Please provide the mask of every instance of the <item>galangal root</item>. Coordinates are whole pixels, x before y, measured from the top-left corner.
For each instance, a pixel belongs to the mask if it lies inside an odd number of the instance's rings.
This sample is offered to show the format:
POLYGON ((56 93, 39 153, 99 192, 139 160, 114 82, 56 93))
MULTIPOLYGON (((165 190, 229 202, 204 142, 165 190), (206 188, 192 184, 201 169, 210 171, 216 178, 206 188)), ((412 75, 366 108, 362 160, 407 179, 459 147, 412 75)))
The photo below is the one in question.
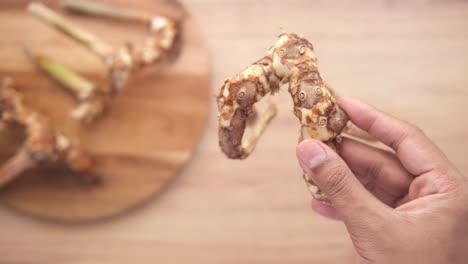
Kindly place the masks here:
MULTIPOLYGON (((219 143, 223 152, 231 159, 244 159, 249 156, 266 127, 276 114, 276 107, 270 103, 265 113, 257 113, 258 117, 254 121, 252 125, 252 134, 250 138, 242 139, 250 117, 254 114, 254 105, 268 94, 274 95, 280 89, 280 85, 286 83, 290 84, 288 90, 294 102, 294 113, 301 125, 301 137, 305 139, 313 138, 322 141, 336 151, 337 145, 341 139, 341 135, 349 119, 347 115, 336 103, 336 96, 327 84, 323 82, 317 67, 317 63, 312 44, 305 39, 293 33, 280 35, 278 40, 269 50, 266 56, 248 67, 232 79, 225 81, 217 98, 219 115, 219 143)), ((304 173, 304 178, 314 198, 328 204, 328 199, 313 182, 304 173)))
MULTIPOLYGON (((175 40, 177 36, 177 30, 176 23, 168 18, 161 16, 147 14, 146 12, 130 10, 86 1, 77 1, 72 0, 62 2, 65 8, 83 13, 120 19, 141 21, 149 24, 149 36, 141 49, 135 52, 130 43, 116 48, 107 43, 96 36, 72 23, 57 13, 38 2, 33 2, 28 5, 28 10, 47 24, 84 46, 99 57, 103 61, 107 68, 107 73, 108 84, 106 88, 102 89, 92 89, 100 92, 98 97, 93 96, 93 102, 91 106, 81 104, 81 109, 75 109, 73 116, 78 119, 82 120, 91 121, 101 115, 108 104, 108 99, 121 92, 127 83, 132 73, 143 68, 158 62, 170 52, 174 45, 175 40)), ((58 75, 54 74, 37 59, 37 57, 31 56, 38 66, 40 67, 53 78, 57 80, 70 90, 70 83, 64 83, 58 75)), ((78 100, 84 99, 75 94, 87 94, 89 89, 83 89, 77 85, 79 91, 74 93, 78 100)), ((54 62, 55 66, 60 64, 54 62)), ((74 76, 79 76, 75 72, 74 76)), ((103 87, 107 85, 100 85, 103 87)))
POLYGON ((0 121, 6 123, 17 124, 24 127, 26 132, 26 139, 24 143, 13 157, 6 161, 0 168, 0 188, 19 176, 23 172, 44 163, 64 162, 68 168, 88 181, 97 179, 87 172, 93 167, 93 160, 90 155, 85 152, 57 130, 53 128, 49 120, 44 116, 30 109, 24 105, 21 94, 11 86, 11 79, 4 79, 0 85, 0 121))
POLYGON ((76 119, 89 123, 96 119, 104 113, 111 101, 113 94, 109 85, 103 85, 99 86, 81 76, 65 66, 41 53, 34 53, 26 50, 26 53, 32 62, 40 69, 57 82, 75 97, 79 104, 76 108, 73 109, 71 116, 76 119))
POLYGON ((167 17, 154 14, 141 10, 128 9, 107 4, 98 2, 94 2, 87 0, 63 0, 62 4, 64 8, 71 11, 88 15, 98 16, 118 20, 139 22, 147 25, 148 29, 148 36, 141 49, 135 55, 134 62, 140 67, 150 65, 157 62, 166 55, 173 48, 175 40, 177 36, 177 26, 175 21, 167 17))

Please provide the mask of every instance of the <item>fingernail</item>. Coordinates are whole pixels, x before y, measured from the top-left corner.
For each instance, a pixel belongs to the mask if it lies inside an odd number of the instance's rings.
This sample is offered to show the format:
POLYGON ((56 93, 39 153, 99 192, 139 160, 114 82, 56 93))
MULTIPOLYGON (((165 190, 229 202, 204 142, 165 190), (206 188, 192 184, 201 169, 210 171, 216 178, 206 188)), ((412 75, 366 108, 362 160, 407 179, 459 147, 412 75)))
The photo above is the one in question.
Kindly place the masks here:
POLYGON ((320 146, 318 142, 315 142, 311 140, 307 140, 300 143, 297 149, 297 156, 300 161, 301 165, 307 167, 307 169, 312 169, 316 168, 322 164, 327 158, 327 154, 325 150, 320 146))

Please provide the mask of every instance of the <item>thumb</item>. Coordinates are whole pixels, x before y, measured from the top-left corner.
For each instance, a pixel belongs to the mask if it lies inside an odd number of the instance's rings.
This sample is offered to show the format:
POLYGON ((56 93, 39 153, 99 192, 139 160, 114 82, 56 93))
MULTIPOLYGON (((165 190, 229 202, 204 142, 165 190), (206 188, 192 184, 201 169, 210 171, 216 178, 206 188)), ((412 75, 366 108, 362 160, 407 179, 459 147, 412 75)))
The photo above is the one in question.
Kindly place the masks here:
POLYGON ((320 141, 314 140, 305 140, 298 145, 296 151, 297 157, 302 168, 309 178, 313 180, 328 198, 345 222, 350 221, 354 222, 362 220, 364 215, 371 217, 372 215, 381 216, 386 207, 371 194, 364 187, 358 180, 347 165, 339 155, 329 147, 320 141))

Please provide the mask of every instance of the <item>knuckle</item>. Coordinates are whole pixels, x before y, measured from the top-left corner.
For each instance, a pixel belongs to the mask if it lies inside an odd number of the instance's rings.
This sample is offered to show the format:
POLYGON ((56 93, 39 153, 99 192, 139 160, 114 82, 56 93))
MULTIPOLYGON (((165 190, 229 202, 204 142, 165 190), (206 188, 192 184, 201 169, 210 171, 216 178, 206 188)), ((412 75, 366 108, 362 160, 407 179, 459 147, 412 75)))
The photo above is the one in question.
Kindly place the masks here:
POLYGON ((438 163, 436 163, 433 165, 434 169, 432 170, 442 178, 447 178, 450 173, 450 170, 448 166, 447 165, 440 162, 438 163))
POLYGON ((425 136, 425 135, 424 131, 420 128, 410 123, 404 121, 404 125, 402 130, 400 132, 397 137, 394 138, 390 144, 390 147, 394 149, 398 149, 399 145, 406 139, 412 137, 421 137, 425 136))
POLYGON ((393 230, 396 228, 385 219, 370 219, 366 216, 362 216, 359 220, 355 220, 352 224, 347 224, 349 227, 351 240, 356 244, 354 245, 359 244, 361 248, 361 253, 374 249, 376 244, 383 244, 392 245, 392 236, 385 236, 385 234, 389 234, 389 230, 393 230))
POLYGON ((445 164, 436 164, 434 167, 434 171, 437 176, 438 181, 439 179, 439 184, 442 191, 450 192, 459 188, 459 183, 457 178, 453 173, 450 167, 445 164))
POLYGON ((369 234, 375 238, 375 234, 381 234, 386 233, 395 228, 395 226, 398 222, 396 215, 388 211, 379 210, 366 215, 363 220, 366 224, 365 229, 369 234))
POLYGON ((425 133, 423 129, 413 124, 409 123, 407 123, 408 129, 407 127, 408 133, 408 134, 413 135, 425 135, 425 133))
POLYGON ((462 194, 461 198, 462 204, 461 208, 464 208, 464 215, 468 220, 468 181, 465 181, 465 185, 462 194))
POLYGON ((343 165, 337 165, 329 170, 328 172, 327 179, 325 183, 324 189, 328 190, 328 194, 326 195, 334 196, 342 192, 345 188, 347 184, 347 170, 345 166, 343 165))
POLYGON ((370 232, 374 234, 377 234, 385 232, 385 230, 388 230, 388 224, 386 220, 382 218, 373 218, 369 220, 369 224, 368 227, 370 232))
POLYGON ((388 233, 388 231, 393 229, 397 223, 395 216, 392 212, 380 210, 375 210, 377 211, 372 211, 366 214, 359 214, 358 213, 359 217, 354 217, 350 220, 348 220, 348 225, 353 232, 355 237, 361 240, 377 241, 378 240, 383 241, 383 238, 379 236, 382 234, 388 233))

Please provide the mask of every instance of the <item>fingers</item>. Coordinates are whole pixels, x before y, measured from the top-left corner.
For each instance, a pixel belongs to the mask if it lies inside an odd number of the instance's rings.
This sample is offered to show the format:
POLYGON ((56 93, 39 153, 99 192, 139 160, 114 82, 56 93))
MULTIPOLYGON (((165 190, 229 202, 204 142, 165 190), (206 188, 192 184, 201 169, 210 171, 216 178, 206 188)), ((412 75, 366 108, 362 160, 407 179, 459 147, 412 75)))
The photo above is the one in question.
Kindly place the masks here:
POLYGON ((344 221, 353 221, 364 214, 370 217, 380 215, 387 208, 374 197, 362 186, 342 159, 331 149, 320 141, 314 140, 305 140, 300 143, 296 150, 300 165, 307 174, 318 186, 321 190, 329 199, 338 213, 342 216, 344 221))
MULTIPOLYGON (((400 199, 408 192, 413 176, 407 172, 396 158, 394 154, 383 150, 372 147, 349 138, 344 138, 340 145, 339 154, 345 161, 361 184, 380 201, 391 207, 395 207, 400 199)), ((336 220, 341 220, 341 217, 335 208, 325 205, 317 200, 312 200, 311 208, 317 213, 325 217, 336 220)))
POLYGON ((366 131, 375 138, 395 150, 399 159, 405 168, 413 175, 418 175, 433 170, 439 164, 448 162, 443 153, 428 139, 420 129, 414 126, 389 115, 374 108, 368 105, 348 97, 341 97, 338 102, 348 115, 353 123, 360 128, 366 131))
POLYGON ((364 186, 381 200, 391 206, 393 202, 400 198, 407 193, 410 185, 414 177, 404 168, 394 154, 380 149, 375 148, 351 139, 344 138, 340 145, 339 154, 346 162, 350 168, 355 174, 360 176, 358 178, 364 186))
MULTIPOLYGON (((367 179, 368 177, 357 174, 353 172, 358 180, 363 184, 367 191, 369 191, 375 197, 383 203, 391 207, 396 207, 401 199, 397 198, 375 185, 375 183, 369 182, 367 179)), ((334 207, 325 204, 315 199, 312 199, 311 208, 317 213, 327 218, 335 220, 342 220, 341 216, 334 207)))
POLYGON ((364 140, 370 142, 377 142, 376 139, 371 136, 370 136, 368 132, 361 129, 352 123, 350 121, 343 131, 345 133, 350 136, 364 140))

